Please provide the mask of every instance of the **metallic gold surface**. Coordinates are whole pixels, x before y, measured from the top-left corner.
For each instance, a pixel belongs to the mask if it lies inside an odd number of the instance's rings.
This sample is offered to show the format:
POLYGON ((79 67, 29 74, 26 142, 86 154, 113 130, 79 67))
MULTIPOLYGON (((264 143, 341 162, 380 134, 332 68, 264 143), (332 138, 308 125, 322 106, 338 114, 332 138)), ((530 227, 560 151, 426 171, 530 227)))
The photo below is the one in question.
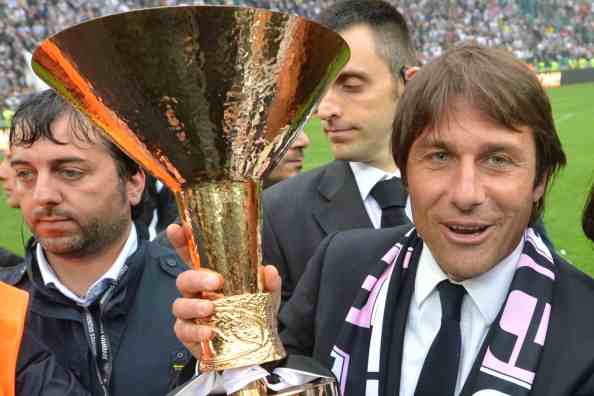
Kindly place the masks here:
POLYGON ((244 388, 236 392, 230 394, 230 396, 263 396, 268 394, 266 385, 263 380, 259 380, 253 382, 249 384, 244 388))
POLYGON ((250 180, 243 181, 219 180, 217 181, 206 181, 185 186, 180 193, 180 200, 188 205, 187 210, 182 211, 183 220, 187 222, 194 222, 193 229, 201 229, 202 244, 209 263, 214 263, 213 268, 225 278, 223 294, 227 296, 258 292, 257 267, 261 260, 260 239, 260 184, 250 180))
POLYGON ((216 314, 206 323, 214 327, 217 336, 210 341, 202 344, 202 353, 200 361, 200 371, 221 370, 264 363, 281 359, 286 355, 277 333, 277 323, 276 314, 280 298, 269 293, 257 293, 231 296, 214 301, 216 314))
POLYGON ((270 393, 268 394, 279 396, 339 396, 340 394, 335 379, 325 378, 314 382, 300 386, 293 387, 280 392, 270 393))
MULTIPOLYGON (((191 229, 192 264, 197 268, 200 264, 197 241, 201 240, 209 267, 223 274, 226 280, 224 292, 226 296, 256 294, 263 291, 256 271, 261 262, 260 239, 260 180, 280 158, 297 134, 325 91, 349 57, 348 46, 336 33, 300 17, 265 10, 212 6, 182 6, 140 10, 94 19, 67 29, 42 42, 33 55, 32 65, 35 72, 102 128, 117 145, 175 192, 183 224, 191 229)), ((233 355, 251 349, 251 340, 245 348, 227 347, 225 341, 234 337, 226 332, 244 334, 243 322, 228 327, 216 313, 214 321, 220 332, 209 346, 212 360, 207 366, 217 370, 224 368, 213 362, 231 362, 226 353, 233 355)), ((274 341, 270 345, 280 345, 275 332, 260 334, 269 331, 267 315, 252 321, 264 326, 256 336, 274 341)), ((283 352, 276 347, 267 349, 268 358, 254 358, 251 363, 278 359, 283 352)), ((252 318, 263 313, 261 308, 254 308, 252 318)))

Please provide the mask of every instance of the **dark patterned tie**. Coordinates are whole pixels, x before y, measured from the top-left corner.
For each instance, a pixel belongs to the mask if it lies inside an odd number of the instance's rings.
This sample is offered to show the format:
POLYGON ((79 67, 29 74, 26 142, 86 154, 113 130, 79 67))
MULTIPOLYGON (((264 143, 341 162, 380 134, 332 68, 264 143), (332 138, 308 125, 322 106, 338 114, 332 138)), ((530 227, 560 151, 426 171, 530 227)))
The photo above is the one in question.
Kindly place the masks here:
POLYGON ((453 396, 455 391, 460 357, 461 340, 460 323, 460 317, 462 301, 466 291, 463 286, 454 284, 445 279, 438 286, 442 311, 442 318, 440 330, 433 341, 422 368, 415 392, 415 396, 453 396))
POLYGON ((378 182, 372 189, 370 193, 382 209, 381 224, 381 228, 392 227, 408 223, 409 221, 405 213, 407 194, 400 178, 392 178, 378 182))

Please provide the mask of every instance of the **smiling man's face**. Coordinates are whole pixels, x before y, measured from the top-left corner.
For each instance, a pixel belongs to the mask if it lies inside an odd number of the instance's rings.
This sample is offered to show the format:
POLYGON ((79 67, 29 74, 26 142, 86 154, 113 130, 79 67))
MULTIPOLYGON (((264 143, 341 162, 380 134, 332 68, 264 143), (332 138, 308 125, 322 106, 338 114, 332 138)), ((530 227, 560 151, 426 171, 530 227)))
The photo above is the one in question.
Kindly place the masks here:
POLYGON ((442 270, 455 280, 462 280, 475 277, 490 270, 516 247, 529 223, 534 203, 540 199, 545 190, 546 178, 535 186, 536 154, 533 132, 528 128, 518 128, 521 132, 514 131, 496 125, 467 103, 459 101, 452 112, 437 128, 425 131, 412 145, 407 164, 407 175, 415 225, 419 234, 430 249, 442 270))

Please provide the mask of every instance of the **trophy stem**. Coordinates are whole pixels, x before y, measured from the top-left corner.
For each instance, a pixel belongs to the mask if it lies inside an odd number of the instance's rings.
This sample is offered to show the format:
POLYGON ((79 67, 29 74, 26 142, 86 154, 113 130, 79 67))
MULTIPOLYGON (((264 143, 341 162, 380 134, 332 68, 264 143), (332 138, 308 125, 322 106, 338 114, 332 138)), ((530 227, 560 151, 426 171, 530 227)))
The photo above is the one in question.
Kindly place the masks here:
POLYGON ((261 292, 261 283, 258 278, 258 268, 262 262, 260 245, 261 219, 261 205, 260 200, 261 182, 252 180, 239 181, 227 180, 217 180, 215 181, 201 181, 184 185, 176 197, 183 226, 191 228, 192 234, 190 250, 192 262, 195 268, 200 268, 198 248, 200 245, 200 254, 205 254, 207 259, 207 267, 221 274, 225 280, 223 295, 228 296, 261 292))

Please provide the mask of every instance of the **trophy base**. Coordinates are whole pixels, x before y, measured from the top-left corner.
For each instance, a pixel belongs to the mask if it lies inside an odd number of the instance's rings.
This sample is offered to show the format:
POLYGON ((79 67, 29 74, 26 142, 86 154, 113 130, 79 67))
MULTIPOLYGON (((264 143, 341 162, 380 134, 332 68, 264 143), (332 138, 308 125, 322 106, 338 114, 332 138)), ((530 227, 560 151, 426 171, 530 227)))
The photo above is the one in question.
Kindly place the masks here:
POLYGON ((215 308, 215 312, 207 321, 201 322, 214 328, 215 335, 210 341, 202 343, 202 356, 199 367, 202 372, 223 370, 261 364, 282 359, 286 354, 278 335, 276 314, 279 302, 279 297, 269 293, 255 293, 253 294, 244 294, 227 297, 213 301, 215 308))
POLYGON ((330 378, 323 378, 311 383, 306 384, 299 386, 291 387, 279 392, 275 392, 267 389, 265 385, 262 381, 256 381, 250 384, 243 389, 232 394, 229 396, 338 396, 340 395, 336 381, 330 378))

